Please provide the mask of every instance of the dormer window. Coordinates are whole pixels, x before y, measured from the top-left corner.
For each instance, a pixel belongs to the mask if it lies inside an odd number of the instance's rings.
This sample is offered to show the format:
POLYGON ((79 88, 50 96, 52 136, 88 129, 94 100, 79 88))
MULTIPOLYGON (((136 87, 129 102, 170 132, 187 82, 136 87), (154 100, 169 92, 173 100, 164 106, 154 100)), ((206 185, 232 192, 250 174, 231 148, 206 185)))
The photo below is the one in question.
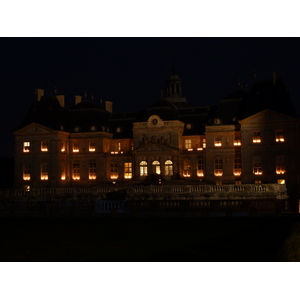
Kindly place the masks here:
POLYGON ((30 142, 24 142, 23 145, 23 152, 30 152, 30 142))
POLYGON ((47 152, 48 150, 48 142, 46 141, 42 141, 41 144, 41 151, 43 152, 47 152))

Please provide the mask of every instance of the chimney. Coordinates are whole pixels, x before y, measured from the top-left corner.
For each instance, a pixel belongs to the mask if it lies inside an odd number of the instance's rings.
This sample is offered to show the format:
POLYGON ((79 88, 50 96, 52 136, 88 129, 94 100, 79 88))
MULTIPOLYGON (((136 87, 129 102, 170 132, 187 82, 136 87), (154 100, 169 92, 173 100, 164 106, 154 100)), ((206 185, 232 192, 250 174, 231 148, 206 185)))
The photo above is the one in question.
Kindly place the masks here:
POLYGON ((40 101, 42 99, 40 98, 44 96, 44 90, 42 89, 36 89, 36 97, 37 101, 40 101))
POLYGON ((59 102, 61 107, 64 107, 65 105, 65 95, 56 95, 56 99, 57 98, 59 102))
POLYGON ((76 105, 81 102, 82 102, 82 96, 80 96, 76 95, 75 98, 75 105, 76 105))
POLYGON ((111 114, 112 112, 112 108, 113 102, 109 101, 105 101, 105 107, 106 111, 110 112, 111 114))
POLYGON ((273 85, 276 85, 276 76, 277 78, 276 72, 271 73, 273 74, 273 85))

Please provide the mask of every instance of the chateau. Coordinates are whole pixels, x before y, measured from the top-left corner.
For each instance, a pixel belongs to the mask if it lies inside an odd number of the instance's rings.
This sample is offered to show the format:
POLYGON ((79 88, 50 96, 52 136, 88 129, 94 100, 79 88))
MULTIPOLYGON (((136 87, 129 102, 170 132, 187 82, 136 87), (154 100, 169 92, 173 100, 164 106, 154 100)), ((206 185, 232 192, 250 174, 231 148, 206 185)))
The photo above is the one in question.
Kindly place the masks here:
POLYGON ((183 96, 182 83, 178 75, 173 71, 167 82, 167 94, 143 111, 115 113, 111 102, 102 103, 84 99, 80 96, 75 96, 73 105, 69 108, 65 107, 65 95, 45 96, 43 89, 37 89, 36 97, 15 134, 15 188, 97 187, 104 184, 131 185, 171 184, 203 185, 285 184, 289 193, 297 195, 299 191, 300 158, 299 131, 300 122, 282 80, 273 73, 273 77, 268 80, 256 80, 248 91, 239 89, 223 99, 218 106, 197 107, 188 102, 183 96))

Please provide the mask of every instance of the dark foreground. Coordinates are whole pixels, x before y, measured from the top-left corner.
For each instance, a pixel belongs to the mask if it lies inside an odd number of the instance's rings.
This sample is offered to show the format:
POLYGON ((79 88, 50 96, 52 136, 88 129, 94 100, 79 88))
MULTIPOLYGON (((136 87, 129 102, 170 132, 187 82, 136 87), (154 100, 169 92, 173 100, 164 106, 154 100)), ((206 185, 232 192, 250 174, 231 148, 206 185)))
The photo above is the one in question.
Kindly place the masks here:
POLYGON ((56 217, 32 218, 15 217, 9 218, 1 218, 0 236, 1 248, 0 253, 1 261, 32 262, 47 262, 51 261, 66 262, 91 262, 149 262, 153 261, 164 262, 170 261, 175 262, 271 262, 289 260, 282 249, 293 229, 300 223, 299 215, 284 216, 230 217, 196 217, 182 217, 172 218, 150 217, 146 218, 136 217, 125 218, 113 216, 83 217, 70 217, 60 218, 56 217))

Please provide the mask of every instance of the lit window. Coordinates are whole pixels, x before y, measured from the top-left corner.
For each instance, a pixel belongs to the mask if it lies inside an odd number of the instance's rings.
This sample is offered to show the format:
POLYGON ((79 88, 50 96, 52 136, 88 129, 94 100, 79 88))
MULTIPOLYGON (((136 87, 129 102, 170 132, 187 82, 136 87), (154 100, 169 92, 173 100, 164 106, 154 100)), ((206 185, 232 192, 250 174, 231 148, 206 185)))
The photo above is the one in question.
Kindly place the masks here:
POLYGON ((48 180, 48 164, 46 163, 42 163, 41 166, 41 172, 40 179, 43 180, 48 180))
POLYGON ((89 179, 91 180, 95 180, 96 178, 96 163, 90 163, 89 172, 89 179))
POLYGON ((131 179, 132 177, 132 163, 130 162, 126 163, 124 163, 124 178, 127 179, 131 179))
POLYGON ((283 130, 276 130, 276 142, 283 142, 285 141, 284 137, 284 133, 283 130))
POLYGON ((206 148, 206 139, 203 139, 203 148, 206 148))
POLYGON ((113 179, 117 179, 118 177, 118 164, 116 163, 111 163, 110 166, 110 178, 113 179))
POLYGON ((135 150, 134 149, 134 145, 132 141, 131 143, 131 151, 135 150))
POLYGON ((218 158, 214 160, 214 175, 217 176, 222 176, 223 174, 223 166, 222 159, 220 158, 218 158))
POLYGON ((221 136, 215 136, 214 139, 214 146, 218 147, 222 146, 222 140, 221 136))
POLYGON ((173 174, 173 164, 171 160, 167 160, 165 163, 165 175, 168 176, 172 176, 173 174))
POLYGON ((240 132, 236 132, 234 136, 234 144, 233 142, 234 146, 241 146, 241 139, 240 132))
POLYGON ((285 160, 285 156, 283 155, 277 155, 276 158, 276 174, 285 174, 286 172, 285 160))
POLYGON ((234 158, 234 170, 233 172, 235 176, 240 176, 242 172, 242 162, 241 158, 234 158))
POLYGON ((23 167, 23 180, 30 180, 31 176, 30 178, 30 168, 29 164, 24 164, 23 167))
POLYGON ((280 184, 285 184, 285 179, 278 179, 277 183, 280 184))
POLYGON ((89 143, 89 151, 91 152, 95 152, 96 149, 95 142, 93 141, 89 143))
POLYGON ((153 161, 152 165, 154 166, 155 170, 155 174, 160 174, 161 173, 160 166, 160 162, 156 160, 157 161, 153 161))
POLYGON ((189 160, 184 160, 183 163, 183 177, 190 177, 191 175, 191 161, 189 160))
POLYGON ((79 143, 77 142, 76 141, 73 145, 73 152, 79 152, 79 143))
POLYGON ((41 151, 43 152, 47 152, 48 150, 48 142, 46 141, 42 141, 41 144, 41 151))
POLYGON ((80 164, 76 163, 74 164, 73 165, 73 180, 80 180, 80 164))
POLYGON ((30 142, 24 142, 23 145, 23 152, 30 152, 30 142))
POLYGON ((204 161, 202 157, 198 159, 197 175, 199 177, 203 177, 204 175, 204 161))
POLYGON ((262 175, 263 172, 262 167, 262 163, 261 156, 254 156, 253 159, 253 173, 256 175, 262 175))
POLYGON ((259 131, 255 131, 253 134, 253 143, 261 143, 261 139, 260 132, 259 131))
POLYGON ((62 165, 61 170, 61 180, 66 180, 66 175, 64 165, 62 165))
POLYGON ((148 172, 147 162, 145 161, 141 161, 140 166, 140 176, 147 176, 148 172))
POLYGON ((61 152, 65 152, 65 143, 63 140, 61 143, 61 152))
POLYGON ((192 149, 192 143, 191 139, 186 139, 185 142, 185 149, 189 150, 192 149))

